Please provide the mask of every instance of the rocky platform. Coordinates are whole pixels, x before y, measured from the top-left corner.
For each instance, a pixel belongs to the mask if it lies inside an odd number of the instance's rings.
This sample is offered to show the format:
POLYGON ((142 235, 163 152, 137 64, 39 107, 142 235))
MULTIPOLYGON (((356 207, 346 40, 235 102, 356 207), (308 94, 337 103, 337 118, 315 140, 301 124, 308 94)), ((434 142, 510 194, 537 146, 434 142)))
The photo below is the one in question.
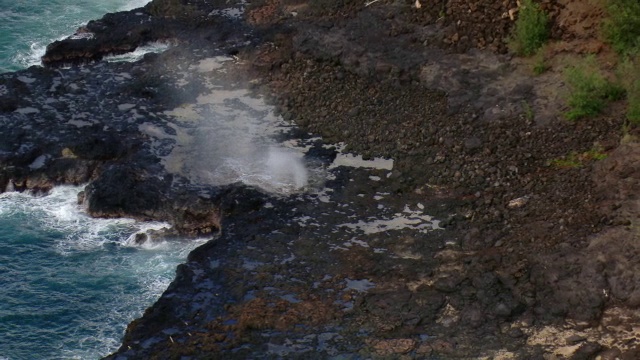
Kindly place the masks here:
MULTIPOLYGON (((0 75, 0 188, 43 192, 60 183, 88 183, 82 199, 91 215, 166 220, 174 225, 175 236, 216 234, 216 238, 192 252, 163 296, 127 329, 121 348, 108 359, 381 358, 468 359, 637 358, 638 250, 636 244, 638 145, 632 141, 620 146, 622 121, 615 107, 609 116, 572 123, 561 118, 563 84, 557 68, 534 78, 523 60, 512 58, 504 47, 516 1, 376 1, 260 1, 252 3, 156 0, 145 8, 105 17, 79 30, 82 34, 52 45, 43 59, 47 67, 0 75), (303 192, 278 196, 237 184, 217 186, 199 174, 198 150, 204 127, 201 110, 222 105, 209 97, 216 87, 251 90, 255 96, 267 96, 286 120, 293 120, 303 131, 290 130, 284 137, 309 145, 307 165, 321 170, 323 180, 303 192), (393 170, 335 166, 335 152, 307 134, 321 135, 325 143, 346 142, 348 152, 395 159, 393 170), (161 55, 148 55, 136 63, 95 62, 59 69, 61 64, 79 64, 161 39, 174 45, 161 55), (210 59, 235 55, 222 72, 210 59), (579 160, 579 166, 565 167, 557 159, 579 160), (593 153, 608 155, 599 161, 593 153)), ((554 55, 605 49, 574 19, 593 20, 569 1, 543 1, 553 20, 554 55)))

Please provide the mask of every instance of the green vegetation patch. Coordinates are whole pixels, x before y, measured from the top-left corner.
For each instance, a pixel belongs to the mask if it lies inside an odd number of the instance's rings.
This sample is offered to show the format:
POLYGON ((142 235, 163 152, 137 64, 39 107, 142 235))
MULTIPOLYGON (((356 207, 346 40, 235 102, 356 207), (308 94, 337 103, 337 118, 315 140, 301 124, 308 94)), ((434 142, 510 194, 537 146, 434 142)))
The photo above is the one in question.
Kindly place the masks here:
POLYGON ((547 53, 547 48, 546 50, 547 45, 543 45, 542 47, 538 49, 534 55, 532 56, 530 65, 532 70, 533 74, 537 76, 541 75, 552 68, 549 62, 548 64, 547 53))
POLYGON ((529 56, 534 54, 539 48, 543 46, 548 39, 549 35, 548 18, 546 14, 541 10, 539 5, 530 0, 524 0, 519 10, 518 15, 512 35, 509 44, 510 49, 515 53, 521 56, 529 56))
POLYGON ((549 163, 551 166, 559 168, 580 168, 584 166, 588 162, 601 160, 606 159, 608 155, 602 151, 602 150, 598 145, 592 149, 582 153, 573 152, 568 155, 561 158, 551 160, 549 163))
POLYGON ((606 39, 618 53, 625 54, 636 53, 640 52, 640 1, 636 0, 608 0, 606 7, 609 15, 608 19, 603 23, 603 32, 606 39))
POLYGON ((632 86, 632 88, 628 89, 628 98, 627 118, 632 124, 636 125, 640 125, 640 80, 636 79, 632 86))
POLYGON ((588 57, 580 63, 574 66, 568 67, 565 71, 565 77, 571 91, 567 99, 567 104, 571 109, 564 115, 570 120, 576 120, 582 118, 595 116, 602 112, 605 106, 611 101, 623 99, 625 95, 625 88, 608 80, 601 74, 593 57, 588 57))
POLYGON ((578 168, 582 167, 582 163, 578 161, 572 159, 568 159, 563 158, 559 159, 555 159, 551 160, 550 165, 557 168, 561 168, 565 169, 570 168, 578 168))
POLYGON ((627 120, 634 125, 640 125, 640 55, 638 55, 633 58, 629 57, 624 60, 620 65, 618 69, 619 76, 627 94, 627 120))
POLYGON ((535 114, 533 109, 529 103, 525 101, 523 101, 522 104, 522 108, 524 117, 529 121, 533 121, 535 117, 535 114))

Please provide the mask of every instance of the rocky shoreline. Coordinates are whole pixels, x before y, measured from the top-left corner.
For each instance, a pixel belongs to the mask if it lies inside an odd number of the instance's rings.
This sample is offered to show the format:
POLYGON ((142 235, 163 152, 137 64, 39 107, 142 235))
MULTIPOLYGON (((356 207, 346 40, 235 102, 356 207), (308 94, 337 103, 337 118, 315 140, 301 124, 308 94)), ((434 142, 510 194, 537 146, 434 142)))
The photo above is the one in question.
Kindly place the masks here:
MULTIPOLYGON (((640 169, 638 143, 623 138, 619 103, 605 116, 572 123, 563 118, 561 63, 541 76, 533 77, 525 60, 511 57, 504 45, 512 24, 508 11, 518 7, 515 1, 437 1, 417 7, 414 1, 263 1, 251 2, 154 0, 144 8, 106 16, 81 28, 76 36, 50 45, 41 66, 0 77, 0 188, 44 193, 55 185, 88 183, 81 200, 93 216, 163 220, 173 224, 172 232, 153 236, 216 236, 192 252, 162 297, 128 328, 121 348, 108 359, 314 358, 521 359, 637 359, 636 309, 639 304, 635 190, 640 169), (271 102, 283 118, 299 126, 281 135, 309 146, 304 160, 329 174, 322 187, 287 196, 270 194, 239 184, 219 186, 196 177, 195 152, 204 106, 219 106, 205 97, 216 87, 245 88, 271 102), (365 158, 393 158, 393 169, 332 166, 338 150, 326 145, 340 142, 365 158), (149 54, 134 64, 98 61, 106 55, 126 52, 151 41, 167 41, 173 45, 161 54, 149 54), (553 161, 578 153, 581 166, 563 167, 553 161), (210 59, 233 56, 221 72, 210 59), (595 151, 607 155, 602 161, 587 155, 595 151)), ((576 23, 588 20, 567 1, 542 1, 553 22, 553 59, 607 48, 587 30, 576 31, 576 23)))

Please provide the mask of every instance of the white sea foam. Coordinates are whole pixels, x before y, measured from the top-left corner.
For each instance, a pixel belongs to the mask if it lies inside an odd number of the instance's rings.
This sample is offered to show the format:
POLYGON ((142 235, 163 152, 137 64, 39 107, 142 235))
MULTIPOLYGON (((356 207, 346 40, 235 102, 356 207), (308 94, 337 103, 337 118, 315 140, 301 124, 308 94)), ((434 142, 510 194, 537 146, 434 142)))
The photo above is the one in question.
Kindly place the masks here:
POLYGON ((303 190, 308 185, 308 172, 302 160, 302 154, 289 149, 271 147, 265 151, 224 158, 222 163, 214 170, 206 170, 206 181, 211 183, 218 184, 241 182, 273 193, 288 194, 303 190))
POLYGON ((12 179, 10 179, 7 184, 5 190, 5 192, 10 193, 15 191, 15 185, 12 179))
MULTIPOLYGON (((131 234, 164 228, 167 224, 155 222, 139 222, 129 219, 95 219, 86 215, 76 199, 81 187, 64 186, 53 189, 49 195, 36 197, 21 193, 5 193, 0 195, 0 216, 4 219, 18 219, 24 223, 17 228, 28 234, 38 249, 42 248, 45 252, 39 255, 43 262, 21 270, 22 281, 33 278, 65 285, 59 291, 47 295, 49 299, 55 299, 57 306, 74 307, 79 298, 73 293, 87 288, 91 295, 83 294, 98 301, 80 305, 82 315, 74 318, 68 326, 61 326, 55 331, 64 333, 59 343, 50 345, 61 353, 56 358, 80 359, 99 358, 117 349, 126 324, 140 316, 143 310, 157 299, 173 279, 176 264, 184 260, 189 252, 208 239, 193 241, 149 242, 140 246, 131 243, 131 234), (66 306, 61 301, 71 301, 66 306)), ((23 331, 16 330, 11 337, 20 337, 23 331)), ((7 286, 21 286, 9 282, 7 286)), ((46 334, 46 328, 41 333, 46 334)))
POLYGON ((118 8, 119 11, 125 11, 134 9, 139 8, 144 6, 151 1, 147 0, 131 0, 129 1, 128 1, 123 5, 118 8))
POLYGON ((109 55, 104 58, 105 61, 114 62, 134 62, 140 60, 145 54, 152 53, 160 53, 165 51, 170 48, 170 44, 163 42, 154 42, 138 47, 134 51, 123 54, 117 55, 109 55))
POLYGON ((160 230, 169 228, 169 224, 161 222, 146 222, 139 225, 139 230, 131 235, 124 241, 123 245, 128 246, 139 247, 147 249, 160 249, 167 244, 164 242, 159 242, 153 241, 153 238, 149 235, 149 231, 160 230), (140 234, 144 234, 147 236, 147 240, 140 244, 136 242, 136 237, 140 234))
POLYGON ((282 149, 270 148, 266 163, 267 171, 275 182, 286 185, 291 185, 298 189, 302 188, 307 185, 308 179, 308 172, 300 158, 297 154, 292 151, 282 149))
POLYGON ((15 29, 13 38, 18 44, 9 44, 16 47, 16 53, 7 53, 7 59, 0 59, 0 69, 2 69, 2 60, 6 61, 7 66, 23 68, 41 64, 41 57, 45 54, 47 45, 57 40, 61 40, 73 35, 74 31, 85 24, 90 20, 99 18, 108 12, 129 10, 142 7, 147 4, 149 0, 113 0, 105 2, 98 2, 82 6, 70 1, 63 1, 57 5, 60 11, 52 11, 44 8, 50 5, 44 2, 35 2, 31 4, 33 13, 17 13, 15 9, 8 8, 0 11, 0 19, 15 29))
MULTIPOLYGON (((12 62, 21 66, 25 68, 35 65, 41 65, 41 58, 46 52, 47 41, 45 40, 43 41, 31 41, 29 47, 29 51, 16 53, 12 58, 12 62)), ((65 37, 61 37, 56 40, 61 40, 65 37)))
MULTIPOLYGON (((137 232, 145 232, 149 230, 157 230, 170 227, 167 223, 157 222, 138 222, 134 220, 125 218, 109 219, 99 219, 88 216, 81 205, 77 204, 77 197, 82 188, 75 186, 61 186, 55 188, 46 196, 35 197, 24 193, 11 192, 0 195, 0 209, 0 213, 25 211, 39 214, 40 226, 53 231, 58 231, 67 235, 58 241, 57 248, 63 254, 71 251, 84 250, 90 250, 102 246, 106 243, 116 243, 123 246, 135 246, 135 242, 131 240, 137 232)), ((162 244, 156 243, 154 245, 148 244, 140 247, 151 249, 159 248, 162 244)))

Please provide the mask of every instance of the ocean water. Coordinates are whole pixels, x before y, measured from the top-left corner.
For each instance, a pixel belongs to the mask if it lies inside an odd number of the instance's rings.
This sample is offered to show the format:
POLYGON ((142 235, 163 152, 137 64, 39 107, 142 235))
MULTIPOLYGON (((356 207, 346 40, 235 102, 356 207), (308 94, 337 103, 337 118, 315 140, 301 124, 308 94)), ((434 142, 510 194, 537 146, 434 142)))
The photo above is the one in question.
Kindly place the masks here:
MULTIPOLYGON (((46 196, 34 197, 26 194, 6 193, 0 195, 0 359, 97 359, 117 349, 127 324, 138 316, 160 296, 174 277, 176 265, 185 260, 188 253, 206 240, 164 243, 142 247, 133 245, 131 236, 140 231, 168 225, 159 223, 142 223, 127 219, 92 219, 74 202, 80 187, 59 187, 46 196)), ((39 63, 47 44, 70 35, 81 25, 106 13, 144 6, 149 0, 108 0, 104 1, 62 0, 0 0, 0 72, 16 71, 39 63)))
POLYGON ((77 28, 90 20, 100 18, 106 13, 121 10, 127 10, 144 6, 150 0, 23 0, 0 0, 0 73, 19 70, 40 63, 40 58, 44 53, 47 45, 57 39, 61 39, 74 33, 77 28))
POLYGON ((36 197, 15 192, 0 194, 0 359, 97 359, 117 349, 127 324, 138 316, 160 296, 174 277, 176 265, 185 260, 188 253, 206 240, 164 242, 142 247, 134 245, 133 236, 136 232, 168 226, 162 223, 138 222, 128 219, 95 219, 87 216, 75 200, 81 187, 58 187, 46 196, 36 197))

